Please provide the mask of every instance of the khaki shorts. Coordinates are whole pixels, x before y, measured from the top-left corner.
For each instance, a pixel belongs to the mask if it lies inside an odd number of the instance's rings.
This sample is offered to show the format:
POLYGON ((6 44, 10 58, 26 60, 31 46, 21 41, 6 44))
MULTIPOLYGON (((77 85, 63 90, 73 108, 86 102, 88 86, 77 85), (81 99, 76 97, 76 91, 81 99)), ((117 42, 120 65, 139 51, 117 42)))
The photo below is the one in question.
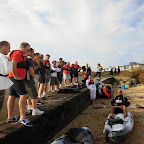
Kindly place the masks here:
POLYGON ((71 78, 70 74, 63 74, 63 78, 64 80, 68 79, 72 79, 71 78))
POLYGON ((38 94, 33 80, 25 80, 24 83, 25 81, 25 86, 28 94, 31 99, 37 99, 38 98, 38 94))

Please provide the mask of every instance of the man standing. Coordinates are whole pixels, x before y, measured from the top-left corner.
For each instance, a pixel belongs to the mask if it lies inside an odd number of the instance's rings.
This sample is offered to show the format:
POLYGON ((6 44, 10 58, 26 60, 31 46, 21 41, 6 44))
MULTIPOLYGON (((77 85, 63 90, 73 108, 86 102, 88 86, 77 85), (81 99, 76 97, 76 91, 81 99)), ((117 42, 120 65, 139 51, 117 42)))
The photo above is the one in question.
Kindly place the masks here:
POLYGON ((70 85, 71 81, 70 70, 70 62, 66 62, 68 63, 64 65, 63 68, 63 74, 64 84, 66 87, 66 81, 68 78, 69 82, 70 85))
POLYGON ((88 63, 85 64, 87 65, 82 67, 82 68, 84 72, 83 77, 83 82, 86 83, 86 79, 87 81, 89 74, 90 76, 92 72, 91 67, 88 66, 88 63))
POLYGON ((75 61, 74 68, 74 82, 77 83, 78 83, 78 73, 81 69, 81 67, 79 66, 77 61, 75 61))
POLYGON ((30 51, 30 46, 27 42, 23 42, 20 47, 19 50, 15 50, 10 53, 9 57, 12 61, 12 69, 9 74, 10 81, 11 80, 14 84, 9 89, 9 96, 7 102, 8 118, 7 122, 14 122, 19 120, 17 118, 13 116, 13 112, 14 106, 15 98, 19 96, 19 105, 20 117, 19 122, 25 125, 26 126, 30 127, 32 126, 31 122, 29 122, 25 115, 26 101, 28 95, 25 87, 24 81, 26 73, 26 66, 25 57, 22 55, 28 53, 29 49, 30 51))
POLYGON ((120 67, 118 65, 118 76, 120 73, 120 67))
MULTIPOLYGON (((9 42, 5 41, 1 41, 0 44, 0 68, 1 66, 0 71, 0 83, 1 81, 0 86, 0 91, 3 90, 7 89, 13 84, 11 80, 7 77, 8 75, 8 74, 12 68, 12 64, 5 55, 7 55, 10 51, 10 46, 9 42)), ((3 96, 1 92, 0 93, 0 110, 1 110, 3 103, 4 96, 3 96)), ((5 138, 6 134, 0 134, 0 139, 3 138, 5 138)))
POLYGON ((35 85, 38 92, 38 82, 40 70, 39 72, 40 69, 39 66, 40 66, 38 60, 39 62, 39 58, 40 54, 39 53, 35 53, 33 59, 34 66, 35 74, 35 78, 36 76, 35 81, 35 85))
POLYGON ((10 51, 10 44, 6 41, 1 41, 0 44, 0 90, 4 90, 9 88, 13 83, 7 76, 8 76, 8 74, 12 68, 12 64, 5 55, 7 55, 10 51))
POLYGON ((44 65, 45 73, 47 76, 46 80, 45 81, 43 93, 42 92, 42 97, 50 96, 47 94, 46 93, 48 85, 50 86, 51 70, 50 67, 51 66, 50 63, 49 58, 50 60, 50 56, 51 55, 47 54, 44 61, 44 65))
POLYGON ((40 67, 40 71, 38 83, 39 87, 38 88, 38 98, 41 99, 45 100, 45 97, 42 97, 43 90, 45 82, 47 77, 45 73, 45 69, 43 63, 44 62, 43 57, 44 57, 41 53, 40 55, 39 59, 40 57, 39 63, 40 67))
POLYGON ((99 62, 97 65, 97 72, 94 76, 93 78, 95 78, 99 73, 99 81, 101 78, 101 73, 103 69, 101 65, 100 64, 99 62))
POLYGON ((51 89, 53 93, 54 91, 59 89, 59 87, 57 75, 58 68, 57 67, 55 59, 52 63, 51 68, 51 89), (56 86, 56 89, 53 87, 56 86))
POLYGON ((44 113, 44 111, 40 111, 37 107, 38 98, 38 94, 34 83, 35 75, 34 67, 32 57, 34 57, 34 49, 32 48, 31 47, 28 53, 28 56, 26 58, 26 70, 27 68, 25 80, 24 83, 25 81, 25 86, 29 96, 30 100, 31 98, 32 105, 32 109, 28 98, 27 102, 28 106, 27 108, 28 110, 32 110, 32 115, 40 115, 44 113))
POLYGON ((59 83, 59 87, 61 87, 63 74, 62 74, 63 60, 62 58, 59 58, 58 64, 56 65, 58 65, 58 69, 57 76, 59 83))

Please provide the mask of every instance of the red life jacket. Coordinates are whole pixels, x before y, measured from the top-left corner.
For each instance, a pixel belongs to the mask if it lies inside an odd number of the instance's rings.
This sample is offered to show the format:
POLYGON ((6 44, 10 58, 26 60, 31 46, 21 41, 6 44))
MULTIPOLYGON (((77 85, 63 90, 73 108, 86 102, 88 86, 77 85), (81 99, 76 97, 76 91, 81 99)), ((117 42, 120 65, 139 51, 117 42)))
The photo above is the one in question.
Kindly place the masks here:
POLYGON ((54 68, 57 68, 56 64, 55 66, 54 64, 54 68))
POLYGON ((93 80, 94 79, 89 79, 89 82, 92 82, 93 80))
POLYGON ((87 76, 85 73, 83 76, 84 80, 87 76))

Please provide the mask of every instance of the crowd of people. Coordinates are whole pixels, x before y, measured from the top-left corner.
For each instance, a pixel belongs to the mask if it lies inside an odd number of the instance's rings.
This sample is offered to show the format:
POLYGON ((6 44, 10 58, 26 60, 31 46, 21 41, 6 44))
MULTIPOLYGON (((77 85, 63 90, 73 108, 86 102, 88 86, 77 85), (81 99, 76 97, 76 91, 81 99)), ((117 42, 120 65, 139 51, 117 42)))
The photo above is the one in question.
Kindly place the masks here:
POLYGON ((120 73, 120 67, 118 66, 119 67, 114 67, 110 66, 110 76, 117 75, 121 74, 120 73))
POLYGON ((78 77, 78 73, 81 69, 81 68, 76 60, 75 64, 70 65, 70 62, 64 62, 62 58, 59 58, 59 61, 53 60, 51 64, 50 59, 50 55, 46 53, 45 59, 43 55, 44 54, 36 53, 35 54, 35 50, 26 42, 21 43, 20 47, 18 50, 14 50, 10 52, 10 43, 6 41, 1 41, 0 44, 0 64, 1 68, 0 73, 0 79, 1 81, 0 90, 8 89, 9 87, 9 96, 7 101, 7 105, 8 117, 7 122, 10 123, 19 121, 21 123, 31 128, 32 124, 26 117, 26 114, 30 113, 31 110, 33 116, 43 114, 44 112, 37 108, 37 105, 44 104, 40 101, 45 99, 48 95, 49 97, 48 91, 48 87, 50 88, 51 92, 58 91, 62 86, 62 80, 64 83, 64 85, 75 83, 79 81, 78 77), (20 117, 17 117, 13 115, 14 106, 15 104, 15 100, 18 96, 19 98, 19 107, 20 117), (9 56, 7 58, 6 56, 9 52, 9 56))

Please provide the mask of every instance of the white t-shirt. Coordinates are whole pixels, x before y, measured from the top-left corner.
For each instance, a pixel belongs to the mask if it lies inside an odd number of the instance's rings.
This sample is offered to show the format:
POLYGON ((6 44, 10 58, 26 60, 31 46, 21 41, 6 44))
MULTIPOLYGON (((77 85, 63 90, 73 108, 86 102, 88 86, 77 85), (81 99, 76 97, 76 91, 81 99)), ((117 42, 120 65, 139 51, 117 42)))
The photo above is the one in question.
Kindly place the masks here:
POLYGON ((101 65, 100 68, 98 65, 97 70, 97 72, 102 72, 103 69, 101 65))
MULTIPOLYGON (((9 60, 8 62, 8 58, 6 58, 6 56, 4 54, 0 53, 0 74, 4 75, 8 75, 12 68, 12 64, 9 60)), ((9 87, 13 85, 13 83, 8 77, 0 76, 0 90, 8 89, 9 87)))
POLYGON ((51 77, 57 77, 57 75, 58 69, 56 65, 55 67, 52 63, 51 68, 52 71, 53 69, 53 72, 51 72, 51 77))

